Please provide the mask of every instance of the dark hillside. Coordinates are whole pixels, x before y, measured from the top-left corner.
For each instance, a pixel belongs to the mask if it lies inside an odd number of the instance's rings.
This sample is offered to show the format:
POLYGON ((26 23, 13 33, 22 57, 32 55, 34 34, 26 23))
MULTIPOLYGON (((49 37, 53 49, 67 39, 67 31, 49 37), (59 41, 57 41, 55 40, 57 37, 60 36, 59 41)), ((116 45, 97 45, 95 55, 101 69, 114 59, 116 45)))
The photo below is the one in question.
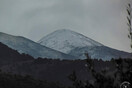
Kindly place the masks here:
POLYGON ((5 45, 1 43, 0 44, 0 65, 9 64, 17 62, 25 61, 32 60, 35 59, 29 55, 25 54, 20 54, 15 50, 12 49, 5 45))

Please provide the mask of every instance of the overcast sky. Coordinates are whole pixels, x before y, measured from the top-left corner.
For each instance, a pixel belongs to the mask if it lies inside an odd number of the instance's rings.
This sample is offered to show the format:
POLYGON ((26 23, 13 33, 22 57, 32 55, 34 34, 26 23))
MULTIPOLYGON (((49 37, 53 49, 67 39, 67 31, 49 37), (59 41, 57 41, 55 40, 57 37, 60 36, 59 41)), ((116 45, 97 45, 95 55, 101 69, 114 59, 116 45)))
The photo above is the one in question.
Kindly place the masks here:
POLYGON ((110 47, 121 50, 130 52, 131 50, 129 46, 130 44, 129 40, 130 41, 127 37, 128 32, 126 22, 126 6, 128 2, 127 0, 0 0, 0 32, 4 32, 9 34, 23 36, 27 38, 34 40, 32 41, 37 41, 48 34, 56 30, 61 29, 70 29, 74 31, 78 32, 99 42, 110 47))

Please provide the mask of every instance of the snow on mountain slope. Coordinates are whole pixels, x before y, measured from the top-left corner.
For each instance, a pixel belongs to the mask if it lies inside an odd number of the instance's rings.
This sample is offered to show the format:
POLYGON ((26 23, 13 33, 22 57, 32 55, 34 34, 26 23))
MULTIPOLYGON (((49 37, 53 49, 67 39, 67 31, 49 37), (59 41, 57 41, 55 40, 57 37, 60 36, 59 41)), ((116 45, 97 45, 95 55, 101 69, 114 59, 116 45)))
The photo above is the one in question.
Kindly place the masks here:
POLYGON ((77 47, 93 46, 103 46, 103 45, 87 37, 82 35, 82 34, 77 33, 67 29, 61 29, 63 30, 58 30, 44 37, 37 42, 40 43, 40 44, 51 48, 62 52, 64 53, 68 53, 73 49, 77 47))
POLYGON ((92 58, 96 58, 100 59, 100 58, 104 60, 110 60, 112 58, 117 58, 121 57, 125 58, 127 57, 131 57, 131 54, 129 53, 117 50, 107 47, 89 38, 81 34, 71 31, 71 30, 64 29, 62 30, 58 30, 44 37, 37 42, 40 43, 42 45, 49 47, 58 51, 60 51, 67 54, 71 54, 70 55, 78 57, 80 59, 85 59, 84 53, 88 52, 89 54, 92 58))
POLYGON ((25 53, 30 55, 36 58, 38 57, 49 58, 53 58, 57 59, 55 58, 66 59, 71 59, 75 58, 75 57, 65 54, 55 50, 49 48, 41 45, 30 40, 26 38, 19 36, 14 36, 0 32, 0 42, 1 42, 11 48, 16 50, 20 53, 25 53))

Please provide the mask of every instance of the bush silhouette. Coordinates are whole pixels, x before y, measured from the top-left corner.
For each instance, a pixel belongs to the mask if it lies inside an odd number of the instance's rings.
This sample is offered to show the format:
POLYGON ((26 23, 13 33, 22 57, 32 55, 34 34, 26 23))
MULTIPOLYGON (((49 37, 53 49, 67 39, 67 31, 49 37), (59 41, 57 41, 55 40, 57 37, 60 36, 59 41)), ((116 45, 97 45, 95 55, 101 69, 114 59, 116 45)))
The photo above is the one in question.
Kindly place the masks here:
POLYGON ((86 54, 87 60, 86 58, 88 68, 90 72, 91 72, 94 79, 93 78, 94 82, 92 83, 90 83, 89 80, 83 81, 85 80, 81 81, 83 80, 78 80, 77 75, 76 77, 76 72, 74 71, 69 77, 69 78, 73 83, 73 87, 76 88, 120 88, 120 85, 124 82, 130 82, 128 83, 132 84, 132 60, 130 59, 125 59, 121 58, 117 59, 113 59, 111 60, 114 64, 115 62, 116 69, 112 72, 106 69, 105 69, 100 72, 95 71, 94 66, 93 59, 90 58, 88 54, 86 54))

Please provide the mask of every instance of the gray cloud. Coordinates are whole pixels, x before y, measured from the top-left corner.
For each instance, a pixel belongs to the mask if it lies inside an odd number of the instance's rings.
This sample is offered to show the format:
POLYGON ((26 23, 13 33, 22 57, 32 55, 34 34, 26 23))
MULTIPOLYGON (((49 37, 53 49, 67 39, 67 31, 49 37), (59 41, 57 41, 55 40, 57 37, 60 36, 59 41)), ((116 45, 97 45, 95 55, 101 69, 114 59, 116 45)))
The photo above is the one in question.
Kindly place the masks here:
POLYGON ((26 37, 35 41, 37 41, 42 37, 58 29, 71 29, 71 30, 79 32, 95 40, 100 42, 105 45, 121 50, 127 51, 131 51, 130 46, 129 48, 130 43, 128 37, 127 39, 128 30, 127 32, 126 19, 126 11, 125 11, 128 1, 124 0, 0 0, 0 31, 11 34, 16 35, 20 35, 26 37))

